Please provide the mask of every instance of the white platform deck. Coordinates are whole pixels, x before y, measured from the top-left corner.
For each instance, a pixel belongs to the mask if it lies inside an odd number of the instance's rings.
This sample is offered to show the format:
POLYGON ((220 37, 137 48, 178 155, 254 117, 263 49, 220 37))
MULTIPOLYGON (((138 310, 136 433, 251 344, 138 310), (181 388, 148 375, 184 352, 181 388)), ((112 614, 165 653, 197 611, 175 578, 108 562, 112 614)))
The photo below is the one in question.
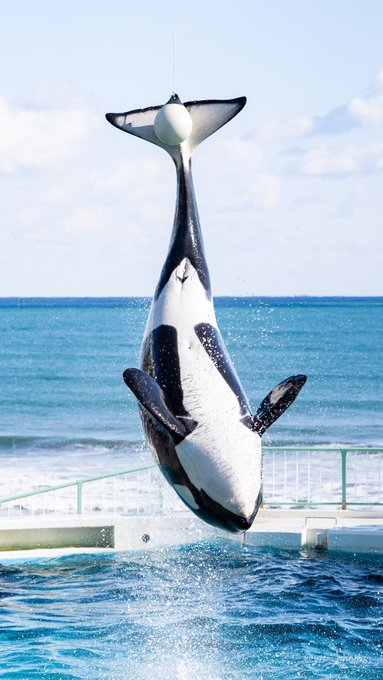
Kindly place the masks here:
POLYGON ((58 517, 10 518, 0 520, 0 563, 7 564, 44 558, 48 559, 70 554, 107 553, 148 550, 186 544, 219 537, 247 545, 298 550, 304 548, 359 554, 383 555, 383 511, 339 510, 323 509, 319 510, 301 509, 297 510, 261 509, 258 514, 253 526, 246 534, 229 534, 209 526, 187 512, 171 516, 117 516, 113 515, 58 517))

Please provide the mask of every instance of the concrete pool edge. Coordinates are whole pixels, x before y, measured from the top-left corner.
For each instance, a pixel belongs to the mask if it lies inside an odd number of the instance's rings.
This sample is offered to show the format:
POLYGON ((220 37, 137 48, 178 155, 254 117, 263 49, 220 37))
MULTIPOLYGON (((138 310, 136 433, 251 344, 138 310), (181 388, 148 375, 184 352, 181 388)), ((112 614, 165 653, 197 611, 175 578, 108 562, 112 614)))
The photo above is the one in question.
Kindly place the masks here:
POLYGON ((220 537, 248 546, 298 550, 304 548, 346 553, 383 555, 383 512, 354 510, 270 509, 261 509, 253 526, 246 534, 229 534, 209 526, 187 512, 171 516, 122 516, 110 515, 94 516, 46 517, 0 519, 0 563, 7 564, 39 558, 47 559, 70 555, 87 554, 114 554, 118 552, 140 551, 188 544, 220 537))

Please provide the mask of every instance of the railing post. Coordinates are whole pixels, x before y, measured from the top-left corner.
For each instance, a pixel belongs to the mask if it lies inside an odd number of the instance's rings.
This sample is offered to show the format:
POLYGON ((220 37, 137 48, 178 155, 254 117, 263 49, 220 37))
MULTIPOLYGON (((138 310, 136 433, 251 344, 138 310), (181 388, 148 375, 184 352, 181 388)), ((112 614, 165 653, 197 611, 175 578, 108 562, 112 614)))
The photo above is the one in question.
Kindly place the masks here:
POLYGON ((347 509, 347 452, 346 448, 341 450, 342 464, 342 509, 347 509))
POLYGON ((77 513, 79 516, 82 512, 82 489, 83 485, 82 481, 77 481, 77 513))

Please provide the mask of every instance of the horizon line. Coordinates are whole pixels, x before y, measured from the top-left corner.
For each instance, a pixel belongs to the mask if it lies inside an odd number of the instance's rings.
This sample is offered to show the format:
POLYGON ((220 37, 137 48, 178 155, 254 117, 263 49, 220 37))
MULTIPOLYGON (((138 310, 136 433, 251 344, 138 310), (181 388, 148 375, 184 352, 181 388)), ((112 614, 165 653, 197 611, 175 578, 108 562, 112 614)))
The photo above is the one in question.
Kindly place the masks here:
MULTIPOLYGON (((331 295, 311 294, 290 294, 285 295, 273 294, 247 294, 249 295, 233 294, 229 295, 225 294, 212 295, 213 299, 221 298, 236 299, 240 298, 243 299, 293 299, 297 298, 314 299, 383 299, 383 294, 379 295, 353 295, 335 294, 331 295)), ((139 295, 48 295, 10 295, 0 296, 0 301, 13 300, 88 300, 104 300, 147 299, 151 299, 153 295, 144 295, 139 295)))

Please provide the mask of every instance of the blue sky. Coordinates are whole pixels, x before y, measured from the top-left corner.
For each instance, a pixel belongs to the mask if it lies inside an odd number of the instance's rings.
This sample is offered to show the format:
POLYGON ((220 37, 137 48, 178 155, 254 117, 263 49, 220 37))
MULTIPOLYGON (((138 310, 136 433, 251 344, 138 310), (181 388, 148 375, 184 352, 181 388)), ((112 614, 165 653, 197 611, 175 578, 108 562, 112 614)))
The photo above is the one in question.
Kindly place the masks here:
MULTIPOLYGON (((178 0, 176 89, 183 100, 248 96, 248 104, 238 117, 206 142, 194 154, 194 178, 214 294, 277 295, 382 295, 383 188, 383 4, 378 0, 343 0, 195 1, 178 0)), ((112 128, 103 118, 106 111, 122 111, 166 102, 172 92, 175 0, 141 3, 126 2, 21 0, 17 3, 3 3, 0 33, 1 70, 0 75, 0 296, 151 295, 167 249, 173 219, 175 176, 171 161, 162 150, 112 128)))

